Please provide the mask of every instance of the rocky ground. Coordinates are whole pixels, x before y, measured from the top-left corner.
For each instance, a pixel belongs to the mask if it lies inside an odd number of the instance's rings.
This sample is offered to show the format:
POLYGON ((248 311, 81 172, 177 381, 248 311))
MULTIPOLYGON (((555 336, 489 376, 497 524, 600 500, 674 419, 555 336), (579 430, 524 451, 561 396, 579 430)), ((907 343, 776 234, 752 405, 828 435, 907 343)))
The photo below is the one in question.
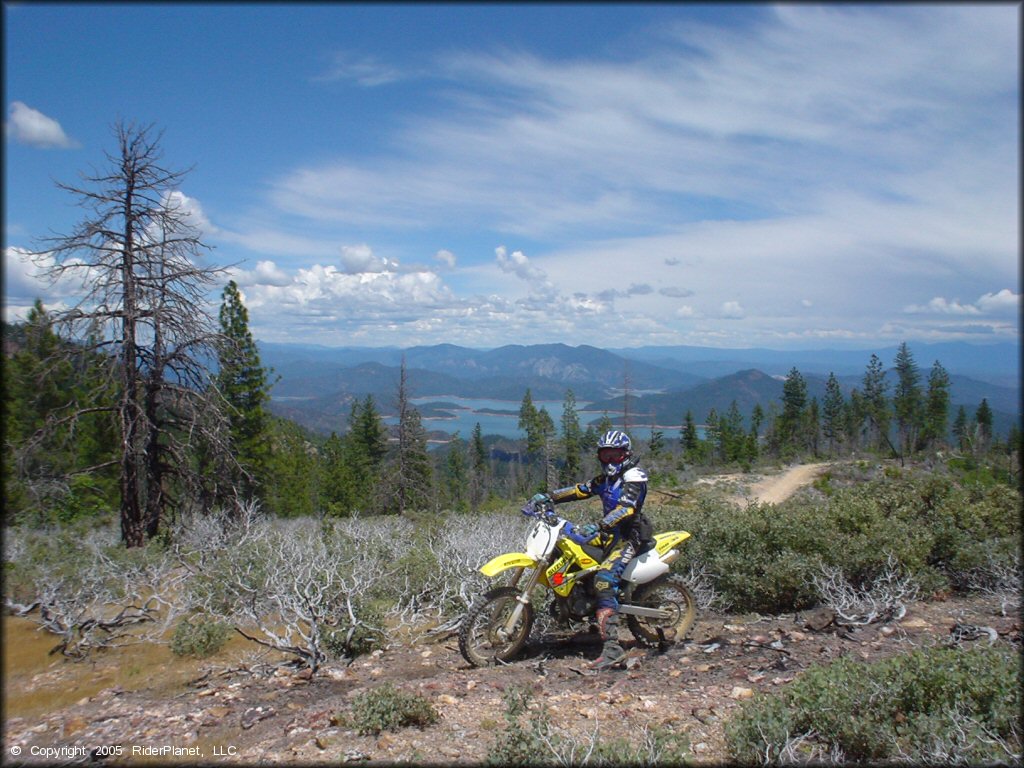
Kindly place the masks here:
MULTIPOLYGON (((179 761, 185 763, 363 763, 483 764, 504 725, 503 693, 511 686, 528 686, 551 714, 552 723, 581 737, 638 734, 645 724, 687 732, 695 763, 716 764, 728 761, 722 727, 740 703, 760 692, 779 691, 806 667, 849 655, 871 660, 933 644, 1005 642, 1020 644, 1020 619, 1000 615, 999 601, 980 596, 915 603, 900 621, 851 629, 837 626, 827 611, 773 617, 702 614, 688 643, 640 654, 631 668, 591 673, 584 666, 599 650, 591 635, 579 635, 533 644, 523 658, 509 665, 480 669, 470 667, 460 656, 454 636, 411 645, 399 643, 348 664, 333 663, 314 675, 289 669, 261 672, 211 665, 174 691, 112 687, 35 718, 9 717, 4 724, 3 760, 40 764, 102 762, 113 764, 179 761), (386 682, 429 699, 440 715, 436 724, 373 736, 359 735, 345 722, 355 696, 386 682), (120 746, 122 756, 103 757, 102 750, 120 746), (192 752, 159 755, 161 747, 192 752)), ((25 683, 50 686, 65 665, 25 683)))

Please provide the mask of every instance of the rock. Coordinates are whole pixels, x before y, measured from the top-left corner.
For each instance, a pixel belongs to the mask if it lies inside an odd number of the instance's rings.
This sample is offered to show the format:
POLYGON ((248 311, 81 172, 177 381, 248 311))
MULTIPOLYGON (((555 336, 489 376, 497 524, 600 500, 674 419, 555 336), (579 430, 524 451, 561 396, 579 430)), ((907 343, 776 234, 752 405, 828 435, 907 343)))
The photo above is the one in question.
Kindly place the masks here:
POLYGON ((256 707, 248 710, 242 715, 241 722, 241 727, 245 730, 251 729, 259 722, 265 719, 275 716, 276 712, 270 708, 256 707))
POLYGON ((732 689, 729 696, 734 699, 740 700, 752 698, 754 695, 754 691, 749 688, 741 687, 737 686, 732 689))
POLYGON ((805 621, 805 626, 814 631, 822 631, 833 623, 835 619, 835 612, 826 606, 822 606, 810 612, 805 621))
POLYGON ((458 700, 453 696, 449 694, 441 694, 437 699, 438 703, 446 705, 452 705, 456 704, 458 700))

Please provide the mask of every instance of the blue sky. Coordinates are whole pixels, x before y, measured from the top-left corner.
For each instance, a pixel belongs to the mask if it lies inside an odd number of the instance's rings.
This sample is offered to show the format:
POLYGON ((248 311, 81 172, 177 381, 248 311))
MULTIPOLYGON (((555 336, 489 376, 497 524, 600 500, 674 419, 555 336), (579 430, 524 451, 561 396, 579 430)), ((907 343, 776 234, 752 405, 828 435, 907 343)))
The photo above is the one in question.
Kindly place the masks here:
POLYGON ((447 342, 476 347, 549 342, 619 347, 670 344, 797 349, 958 340, 980 343, 1020 339, 1020 9, 1019 5, 693 5, 9 4, 5 3, 4 318, 18 318, 37 296, 54 308, 75 302, 73 287, 44 285, 21 255, 51 233, 67 233, 86 215, 56 184, 103 167, 118 118, 161 128, 165 166, 191 169, 178 193, 202 229, 209 264, 233 266, 258 340, 397 347, 447 342))

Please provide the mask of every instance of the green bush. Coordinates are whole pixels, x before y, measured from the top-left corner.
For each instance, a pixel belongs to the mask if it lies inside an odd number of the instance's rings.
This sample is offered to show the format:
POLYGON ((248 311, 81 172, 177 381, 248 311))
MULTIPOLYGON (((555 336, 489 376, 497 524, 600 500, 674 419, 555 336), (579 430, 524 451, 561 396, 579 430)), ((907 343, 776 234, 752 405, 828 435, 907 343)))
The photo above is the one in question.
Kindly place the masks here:
POLYGON ((880 763, 898 759, 916 763, 1006 763, 1021 752, 1021 736, 1018 720, 1021 702, 1019 656, 1010 648, 998 647, 970 649, 940 648, 923 649, 867 665, 861 661, 845 657, 828 666, 810 668, 780 694, 763 695, 744 703, 725 727, 726 738, 731 757, 742 764, 794 762, 823 759, 826 755, 845 761, 880 763))
POLYGON ((430 702, 420 695, 400 690, 388 683, 359 695, 353 700, 350 721, 361 735, 376 735, 385 730, 394 731, 407 726, 426 726, 437 721, 438 713, 430 702))
POLYGON ((687 507, 667 506, 650 508, 657 529, 682 528, 692 533, 678 567, 702 566, 725 604, 738 611, 784 612, 809 608, 818 600, 811 578, 823 565, 839 569, 855 588, 866 588, 885 570, 890 553, 925 594, 950 587, 965 589, 978 582, 977 573, 1011 567, 1020 544, 1020 492, 1005 485, 964 485, 948 474, 907 470, 892 478, 878 477, 874 480, 846 479, 838 472, 830 477, 830 493, 822 499, 795 499, 779 505, 751 504, 744 508, 707 498, 687 507))
POLYGON ((190 656, 202 658, 208 657, 213 655, 223 648, 226 643, 231 629, 224 623, 202 618, 182 620, 176 627, 172 637, 170 647, 173 653, 178 656, 190 656))

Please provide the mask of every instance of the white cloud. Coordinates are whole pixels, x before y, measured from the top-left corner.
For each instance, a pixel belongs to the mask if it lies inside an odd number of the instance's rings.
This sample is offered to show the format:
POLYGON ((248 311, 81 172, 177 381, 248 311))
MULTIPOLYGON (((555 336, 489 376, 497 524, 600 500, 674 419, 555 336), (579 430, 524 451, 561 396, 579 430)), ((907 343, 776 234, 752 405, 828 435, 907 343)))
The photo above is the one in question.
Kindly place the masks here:
POLYGON ((980 297, 977 303, 978 308, 982 311, 988 313, 994 313, 1008 311, 1019 312, 1021 296, 1008 289, 1004 289, 995 294, 989 293, 980 297))
POLYGON ((448 269, 454 269, 457 261, 456 257, 450 250, 442 249, 435 254, 435 259, 448 269))
POLYGON ((352 82, 363 87, 376 87, 393 83, 404 78, 403 73, 396 68, 387 64, 372 56, 361 56, 345 51, 339 51, 332 54, 331 59, 324 71, 312 78, 313 82, 331 83, 336 82, 352 82))
POLYGON ((722 304, 720 308, 720 317, 727 319, 741 319, 745 317, 745 311, 739 302, 735 301, 727 301, 722 304))
POLYGON ((974 303, 962 303, 957 299, 949 300, 943 297, 936 297, 932 299, 925 305, 908 305, 902 311, 907 314, 966 315, 983 315, 1000 314, 1010 311, 1016 312, 1020 305, 1020 295, 1015 293, 1008 289, 1004 289, 996 293, 988 293, 983 295, 974 303))
POLYGON ((385 258, 376 256, 366 243, 353 246, 342 246, 340 260, 343 271, 348 274, 376 273, 394 271, 398 265, 385 258))
POLYGON ((5 126, 7 135, 19 143, 41 148, 54 148, 65 149, 74 148, 79 145, 66 135, 59 122, 32 108, 20 101, 12 101, 8 109, 8 119, 5 126))
POLYGON ((515 251, 509 254, 505 246, 500 246, 495 249, 496 261, 502 272, 514 274, 519 278, 530 283, 541 285, 547 283, 547 276, 544 270, 532 265, 528 257, 521 251, 515 251))
POLYGON ((170 208, 175 209, 184 217, 184 223, 195 230, 201 237, 218 234, 219 230, 208 218, 198 200, 188 196, 179 190, 174 190, 167 195, 166 202, 170 208))

